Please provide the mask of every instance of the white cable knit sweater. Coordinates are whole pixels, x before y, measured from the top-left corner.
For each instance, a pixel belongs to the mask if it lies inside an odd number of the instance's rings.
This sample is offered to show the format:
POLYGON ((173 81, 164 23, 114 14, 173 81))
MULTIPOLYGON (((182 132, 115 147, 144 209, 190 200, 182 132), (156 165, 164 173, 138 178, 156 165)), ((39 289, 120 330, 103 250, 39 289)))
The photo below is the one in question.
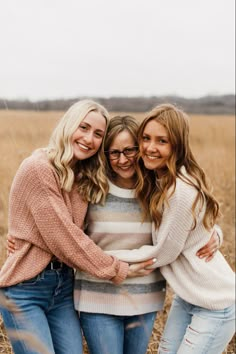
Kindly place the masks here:
POLYGON ((158 230, 153 229, 153 246, 145 245, 138 249, 127 251, 128 250, 110 251, 108 253, 116 256, 120 259, 129 262, 137 262, 149 259, 155 257, 157 260, 153 267, 160 267, 161 272, 175 292, 177 294, 186 301, 195 305, 214 310, 219 310, 229 306, 235 302, 235 274, 219 250, 210 262, 200 259, 196 256, 196 252, 209 241, 212 232, 206 230, 203 224, 204 209, 198 216, 196 228, 191 230, 193 223, 193 217, 191 212, 191 208, 197 192, 197 190, 177 177, 175 193, 169 198, 169 205, 165 207, 161 224, 158 230))

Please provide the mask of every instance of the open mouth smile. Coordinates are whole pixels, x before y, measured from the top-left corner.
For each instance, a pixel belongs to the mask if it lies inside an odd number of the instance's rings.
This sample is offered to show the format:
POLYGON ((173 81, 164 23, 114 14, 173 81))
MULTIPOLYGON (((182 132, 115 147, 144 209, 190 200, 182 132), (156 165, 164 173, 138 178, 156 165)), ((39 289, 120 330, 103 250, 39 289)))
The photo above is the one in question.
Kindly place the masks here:
POLYGON ((133 167, 131 166, 133 165, 128 165, 130 166, 119 166, 119 169, 124 170, 128 170, 133 167))
POLYGON ((87 146, 85 145, 84 145, 79 142, 76 142, 76 143, 82 150, 86 150, 87 151, 91 149, 87 146))
POLYGON ((150 160, 156 160, 162 158, 160 156, 156 156, 146 155, 144 156, 150 160))

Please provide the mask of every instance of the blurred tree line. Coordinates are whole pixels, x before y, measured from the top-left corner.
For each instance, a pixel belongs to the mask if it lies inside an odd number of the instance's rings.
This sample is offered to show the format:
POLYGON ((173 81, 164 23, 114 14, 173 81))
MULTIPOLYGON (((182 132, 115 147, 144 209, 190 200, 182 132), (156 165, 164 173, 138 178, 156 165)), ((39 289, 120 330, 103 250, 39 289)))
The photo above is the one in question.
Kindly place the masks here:
POLYGON ((163 96, 155 97, 157 96, 147 97, 111 97, 107 98, 97 97, 79 97, 68 99, 40 100, 42 101, 18 100, 11 100, 0 98, 0 109, 31 110, 42 111, 67 110, 71 104, 81 99, 90 98, 103 104, 109 111, 118 112, 144 112, 148 111, 157 104, 169 102, 176 105, 189 113, 204 114, 235 114, 235 95, 224 95, 220 96, 206 96, 199 98, 185 98, 177 96, 163 96))

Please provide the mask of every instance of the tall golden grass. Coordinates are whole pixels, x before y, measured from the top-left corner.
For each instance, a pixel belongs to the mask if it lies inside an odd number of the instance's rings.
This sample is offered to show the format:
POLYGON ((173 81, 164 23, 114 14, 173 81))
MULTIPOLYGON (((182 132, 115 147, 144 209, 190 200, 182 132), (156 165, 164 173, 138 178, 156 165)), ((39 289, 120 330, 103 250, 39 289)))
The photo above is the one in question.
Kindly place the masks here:
MULTIPOLYGON (((193 151, 197 159, 202 166, 209 177, 214 187, 214 194, 220 202, 223 217, 218 221, 224 233, 224 242, 222 247, 222 251, 232 268, 235 269, 235 231, 234 227, 235 223, 235 117, 222 115, 216 116, 192 115, 190 120, 191 130, 191 142, 193 151)), ((49 137, 56 123, 61 116, 62 112, 6 111, 0 111, 0 149, 1 153, 0 168, 0 268, 6 257, 6 251, 5 244, 7 232, 8 206, 8 196, 12 180, 17 169, 22 160, 31 153, 34 149, 47 145, 49 137)), ((160 337, 171 301, 171 291, 169 289, 164 309, 156 321, 147 354, 152 354, 157 353, 157 349, 160 337)), ((12 354, 12 352, 4 330, 2 321, 0 317, 0 352, 12 354)), ((225 353, 235 353, 234 339, 232 340, 225 353)), ((139 119, 143 119, 144 114, 138 113, 132 114, 139 119)), ((87 349, 85 344, 85 352, 87 354, 87 349)))

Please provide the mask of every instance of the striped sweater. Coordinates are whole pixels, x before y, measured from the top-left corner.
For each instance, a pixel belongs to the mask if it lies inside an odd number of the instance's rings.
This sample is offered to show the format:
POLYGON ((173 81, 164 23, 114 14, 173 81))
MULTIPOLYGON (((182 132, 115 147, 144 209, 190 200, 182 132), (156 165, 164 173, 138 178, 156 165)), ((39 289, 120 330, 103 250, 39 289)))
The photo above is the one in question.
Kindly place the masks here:
MULTIPOLYGON (((136 315, 161 310, 165 299, 165 281, 158 269, 147 276, 127 279, 119 286, 114 285, 111 281, 100 280, 80 271, 76 271, 75 287, 74 294, 75 308, 79 311, 97 313, 102 313, 116 315, 136 315)), ((87 233, 93 241, 105 251, 125 249, 128 250, 146 245, 152 245, 151 226, 151 221, 141 222, 141 209, 134 195, 134 190, 120 188, 109 182, 109 192, 105 205, 90 205, 87 214, 87 233)))

